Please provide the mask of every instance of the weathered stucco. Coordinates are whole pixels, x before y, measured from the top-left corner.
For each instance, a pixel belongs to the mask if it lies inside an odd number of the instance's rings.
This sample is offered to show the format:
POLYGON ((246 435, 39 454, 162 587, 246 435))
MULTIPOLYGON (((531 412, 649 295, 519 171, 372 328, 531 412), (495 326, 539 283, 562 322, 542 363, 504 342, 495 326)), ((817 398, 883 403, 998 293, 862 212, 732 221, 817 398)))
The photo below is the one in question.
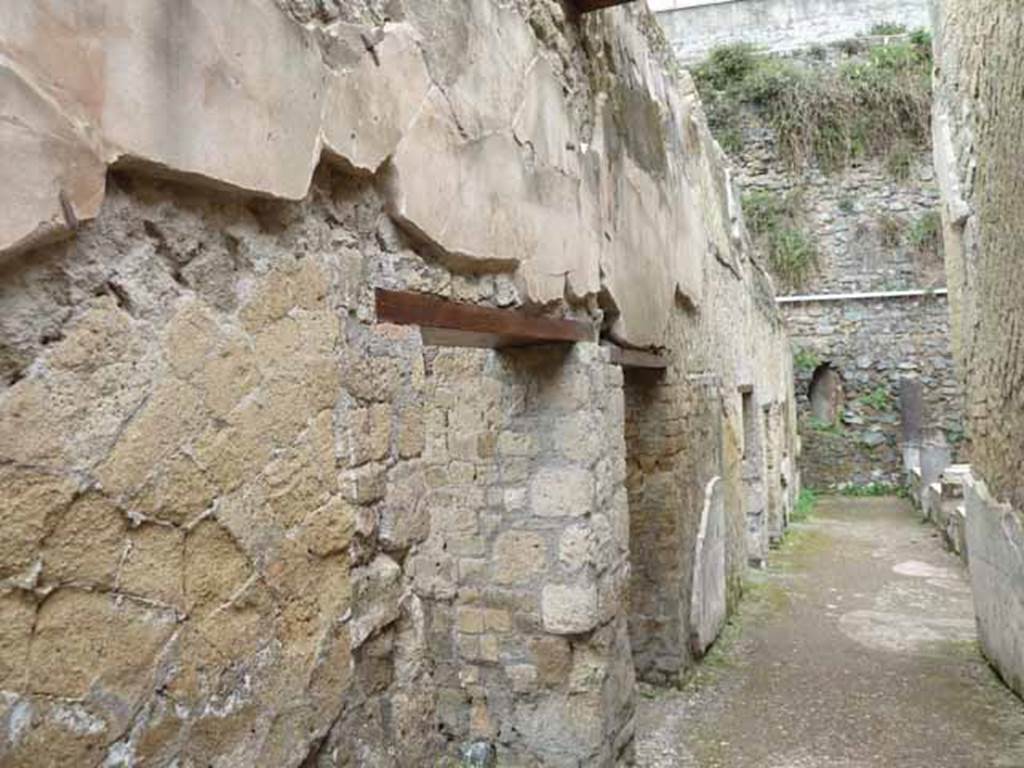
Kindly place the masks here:
POLYGON ((1024 18, 1015 2, 943 0, 935 2, 937 71, 934 129, 936 164, 943 197, 943 217, 955 353, 965 392, 967 423, 972 443, 971 460, 979 489, 968 506, 968 546, 983 647, 1008 682, 1024 695, 1024 609, 1013 589, 1019 587, 1022 572, 1020 531, 1024 504, 1024 358, 1020 356, 1021 325, 1024 320, 1024 264, 1019 255, 1024 226, 1024 199, 1021 195, 1020 137, 1024 134, 1024 105, 1019 97, 1024 79, 1024 18))
MULTIPOLYGON (((473 758, 520 766, 610 766, 629 757, 633 738, 635 605, 631 525, 639 495, 654 488, 649 509, 681 520, 680 572, 689 574, 708 471, 721 478, 728 594, 739 595, 751 522, 743 485, 742 392, 763 411, 792 404, 790 362, 770 283, 751 255, 726 174, 687 76, 674 70, 650 16, 641 8, 617 9, 577 19, 549 0, 387 3, 387 18, 377 2, 139 3, 6 3, 0 27, 4 71, 25 99, 4 102, 3 159, 13 170, 0 197, 4 258, 0 266, 0 765, 422 766, 473 758), (504 351, 425 347, 417 330, 376 322, 375 287, 417 291, 495 307, 529 306, 593 323, 594 338, 578 345, 504 351), (666 375, 639 382, 611 363, 602 335, 664 348, 672 363, 666 375), (641 449, 630 430, 663 414, 679 420, 641 449), (684 487, 686 500, 659 506, 657 488, 684 487), (704 433, 721 436, 720 447, 688 441, 704 433)), ((793 425, 783 420, 759 435, 758 456, 794 451, 793 425)), ((784 472, 761 481, 778 491, 758 505, 783 519, 796 479, 784 472)), ((686 639, 692 601, 688 576, 669 588, 686 639)))
MULTIPOLYGON (((694 215, 692 184, 680 164, 679 140, 696 107, 680 94, 660 52, 650 50, 645 35, 618 11, 585 23, 598 34, 607 31, 613 58, 630 64, 613 75, 600 48, 582 74, 603 90, 614 76, 614 86, 581 109, 537 35, 516 9, 465 0, 460 10, 396 4, 381 27, 298 25, 269 0, 254 3, 180 4, 107 0, 87 6, 52 2, 25 4, 12 0, 0 9, 6 21, 0 33, 4 77, 17 98, 4 102, 10 182, 0 194, 0 251, 15 251, 70 232, 100 209, 106 167, 145 167, 155 173, 292 201, 305 197, 320 155, 358 171, 379 172, 394 220, 455 262, 473 270, 516 267, 523 299, 540 303, 601 293, 616 307, 615 334, 643 346, 660 344, 676 290, 699 303, 701 253, 707 245, 700 216, 694 215)), ((576 25, 557 4, 539 1, 536 13, 563 27, 576 25)))

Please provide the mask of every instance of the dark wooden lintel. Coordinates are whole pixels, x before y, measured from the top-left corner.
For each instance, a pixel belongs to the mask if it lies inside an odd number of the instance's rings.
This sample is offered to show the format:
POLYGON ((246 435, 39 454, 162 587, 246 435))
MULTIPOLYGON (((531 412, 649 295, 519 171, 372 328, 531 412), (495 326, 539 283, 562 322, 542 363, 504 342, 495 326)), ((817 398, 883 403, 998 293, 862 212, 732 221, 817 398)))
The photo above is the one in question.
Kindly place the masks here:
POLYGON ((604 343, 610 352, 611 363, 627 368, 639 368, 657 370, 665 370, 668 366, 668 359, 661 355, 649 352, 624 348, 610 343, 604 343))
POLYGON ((413 292, 376 289, 376 309, 378 321, 402 325, 420 326, 424 342, 430 345, 497 348, 559 343, 572 343, 593 339, 595 334, 591 324, 578 321, 537 316, 518 309, 494 309, 413 292))
POLYGON ((618 5, 624 4, 628 2, 633 2, 633 0, 570 0, 579 13, 586 13, 618 5))

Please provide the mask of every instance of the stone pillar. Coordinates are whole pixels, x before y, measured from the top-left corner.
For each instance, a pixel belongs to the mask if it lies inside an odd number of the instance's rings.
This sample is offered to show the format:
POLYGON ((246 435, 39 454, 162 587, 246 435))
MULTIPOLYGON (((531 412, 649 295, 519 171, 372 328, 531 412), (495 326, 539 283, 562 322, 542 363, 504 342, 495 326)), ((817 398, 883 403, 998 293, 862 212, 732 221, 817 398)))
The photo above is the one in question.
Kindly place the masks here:
POLYGON ((765 408, 765 483, 767 510, 767 536, 771 546, 778 546, 783 538, 788 516, 784 500, 785 490, 783 484, 783 446, 784 424, 781 404, 776 402, 765 408))
POLYGON ((923 386, 921 381, 915 376, 901 378, 899 392, 901 419, 902 439, 903 443, 914 443, 920 441, 924 418, 923 386))
POLYGON ((744 488, 744 502, 747 526, 747 553, 749 563, 755 567, 763 567, 768 555, 767 497, 765 482, 766 471, 765 440, 767 414, 758 404, 754 391, 744 391, 742 395, 743 451, 742 473, 744 488))
POLYGON ((437 660, 441 723, 452 743, 477 754, 495 753, 498 765, 611 766, 631 748, 634 681, 625 614, 628 539, 622 374, 597 344, 581 344, 572 349, 546 348, 507 352, 443 352, 434 365, 440 412, 434 417, 437 457, 439 486, 460 485, 430 510, 431 532, 426 548, 415 555, 414 570, 422 575, 421 590, 433 596, 431 653, 437 660))
POLYGON ((726 547, 727 532, 722 482, 720 477, 714 477, 706 485, 699 532, 694 546, 692 592, 690 604, 690 650, 696 658, 701 658, 719 635, 724 627, 727 616, 726 547))
POLYGON ((923 387, 920 380, 915 376, 900 379, 899 399, 900 403, 902 451, 904 472, 909 480, 915 468, 920 468, 921 458, 921 433, 924 421, 923 387))

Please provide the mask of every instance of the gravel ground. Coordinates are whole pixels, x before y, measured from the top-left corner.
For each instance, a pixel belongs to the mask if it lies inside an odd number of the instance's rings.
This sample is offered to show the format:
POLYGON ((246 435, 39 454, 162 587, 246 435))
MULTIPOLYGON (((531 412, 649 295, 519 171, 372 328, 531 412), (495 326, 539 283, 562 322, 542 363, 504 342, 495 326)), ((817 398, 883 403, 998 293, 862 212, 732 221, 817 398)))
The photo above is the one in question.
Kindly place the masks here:
POLYGON ((813 521, 797 526, 765 572, 754 574, 741 609, 713 651, 682 690, 642 687, 638 721, 638 765, 654 768, 1024 768, 1024 704, 1002 686, 977 649, 970 590, 960 560, 946 552, 936 531, 920 522, 907 502, 894 499, 827 499, 818 503, 813 521))

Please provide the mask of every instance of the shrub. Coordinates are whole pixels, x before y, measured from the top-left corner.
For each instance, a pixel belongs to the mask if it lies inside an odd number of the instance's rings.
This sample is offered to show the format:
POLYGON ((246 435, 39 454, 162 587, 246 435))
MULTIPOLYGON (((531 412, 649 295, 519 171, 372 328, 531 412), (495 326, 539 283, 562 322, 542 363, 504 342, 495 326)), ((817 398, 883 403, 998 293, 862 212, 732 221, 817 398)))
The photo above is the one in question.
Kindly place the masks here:
POLYGON ((836 172, 867 156, 887 160, 893 175, 910 173, 914 152, 926 149, 930 138, 931 86, 931 51, 922 39, 870 46, 836 69, 805 66, 756 52, 750 45, 732 45, 716 49, 693 73, 708 112, 711 128, 718 133, 734 127, 743 114, 753 114, 773 129, 780 157, 795 170, 816 162, 825 172, 836 172))
POLYGON ((793 227, 785 227, 772 233, 768 239, 768 254, 772 271, 788 288, 797 288, 804 284, 817 265, 818 251, 813 239, 803 230, 793 227))
POLYGON ((883 246, 890 248, 898 247, 902 243, 905 223, 901 218, 890 214, 881 214, 877 220, 880 237, 883 246))
POLYGON ((711 51, 707 60, 694 69, 693 76, 698 83, 719 90, 725 90, 730 84, 742 81, 755 69, 759 60, 755 47, 747 43, 739 43, 716 47, 711 51))
POLYGON ((907 234, 908 241, 919 256, 935 256, 940 254, 942 241, 941 218, 938 212, 933 211, 924 214, 910 224, 907 234))
POLYGON ((743 137, 739 130, 732 128, 728 128, 718 132, 716 137, 720 145, 725 152, 732 155, 737 155, 743 150, 743 137))
POLYGON ((892 178, 897 181, 905 181, 910 178, 917 149, 908 141, 902 140, 895 143, 889 151, 885 161, 887 171, 892 178))
POLYGON ((783 223, 793 219, 798 212, 797 205, 798 196, 793 193, 782 195, 766 190, 754 190, 744 195, 742 199, 745 220, 750 230, 755 236, 764 235, 776 229, 783 223))
POLYGON ((766 252, 772 274, 786 287, 792 289, 799 288, 813 272, 818 262, 818 250, 813 238, 803 228, 801 219, 802 191, 796 190, 784 195, 768 191, 754 191, 744 196, 743 203, 745 218, 757 245, 766 252))
POLYGON ((924 49, 930 52, 932 47, 932 35, 928 30, 922 29, 918 29, 911 33, 910 38, 910 42, 919 48, 924 49))

